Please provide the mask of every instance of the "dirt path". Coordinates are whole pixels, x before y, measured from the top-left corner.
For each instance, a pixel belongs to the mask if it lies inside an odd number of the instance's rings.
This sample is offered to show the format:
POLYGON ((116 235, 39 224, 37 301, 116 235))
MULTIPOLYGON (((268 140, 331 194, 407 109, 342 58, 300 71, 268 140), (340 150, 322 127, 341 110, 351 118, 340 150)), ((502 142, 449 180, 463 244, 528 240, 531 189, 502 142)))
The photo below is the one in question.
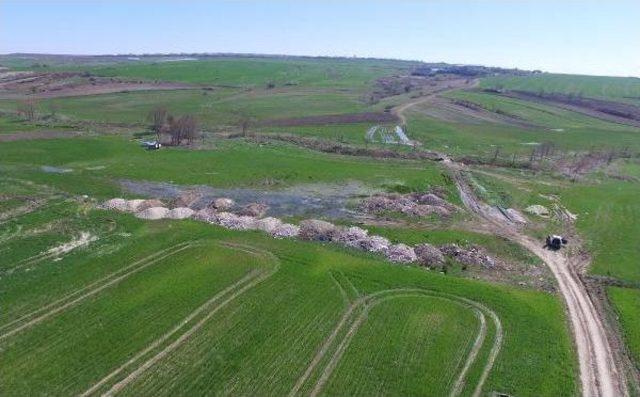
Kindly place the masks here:
POLYGON ((59 299, 27 314, 0 327, 0 331, 9 328, 13 328, 0 335, 0 340, 5 339, 52 316, 73 306, 134 274, 168 257, 184 250, 190 247, 191 243, 182 243, 169 248, 146 257, 129 265, 59 299))
POLYGON ((588 294, 586 287, 564 252, 555 252, 544 249, 542 243, 522 233, 517 226, 486 204, 480 201, 466 182, 459 164, 449 162, 448 166, 451 171, 465 206, 485 221, 485 225, 493 234, 506 238, 519 244, 543 260, 551 270, 557 280, 560 292, 564 299, 571 324, 578 355, 581 383, 583 396, 615 396, 628 395, 624 373, 617 368, 603 322, 588 294))
POLYGON ((486 338, 487 330, 485 313, 493 320, 496 330, 493 345, 486 363, 474 390, 473 396, 480 396, 485 382, 494 364, 502 343, 503 336, 502 325, 496 314, 486 307, 474 301, 446 294, 439 294, 426 290, 406 288, 407 289, 397 289, 383 290, 359 298, 348 305, 343 315, 331 334, 324 342, 304 373, 298 380, 289 394, 290 397, 297 395, 312 373, 328 352, 342 330, 351 319, 351 325, 339 343, 310 393, 310 397, 320 394, 348 347, 352 339, 362 324, 367 318, 370 310, 377 305, 391 299, 406 297, 432 297, 448 300, 471 308, 479 319, 479 329, 472 346, 450 392, 450 396, 457 396, 461 394, 464 388, 468 371, 476 360, 486 338), (354 319, 354 313, 358 313, 354 319))

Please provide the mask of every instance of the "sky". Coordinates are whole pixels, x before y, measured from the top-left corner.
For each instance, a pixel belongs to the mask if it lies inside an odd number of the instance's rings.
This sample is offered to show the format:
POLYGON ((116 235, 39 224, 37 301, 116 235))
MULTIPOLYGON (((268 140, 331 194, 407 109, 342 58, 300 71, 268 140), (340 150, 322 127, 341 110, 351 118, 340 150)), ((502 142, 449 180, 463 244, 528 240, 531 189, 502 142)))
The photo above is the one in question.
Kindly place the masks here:
POLYGON ((68 1, 0 0, 0 53, 26 52, 33 53, 96 54, 208 52, 375 57, 536 69, 553 72, 640 77, 640 0, 425 0, 421 1, 353 0, 298 1, 288 0, 264 1, 252 0, 215 1, 193 0, 84 0, 68 1))

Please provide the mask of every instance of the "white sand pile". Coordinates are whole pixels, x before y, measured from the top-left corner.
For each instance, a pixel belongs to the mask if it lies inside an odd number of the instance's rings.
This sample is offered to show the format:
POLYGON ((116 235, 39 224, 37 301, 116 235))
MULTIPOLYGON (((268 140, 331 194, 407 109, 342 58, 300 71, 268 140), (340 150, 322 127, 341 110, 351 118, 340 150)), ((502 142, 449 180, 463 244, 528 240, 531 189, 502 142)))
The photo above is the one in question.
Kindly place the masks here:
POLYGON ((339 232, 338 228, 334 225, 328 222, 314 219, 305 220, 300 223, 300 228, 298 237, 303 240, 314 241, 331 241, 336 238, 339 232))
POLYGON ((59 256, 67 253, 81 246, 85 246, 98 239, 98 237, 88 232, 81 232, 80 236, 66 243, 52 248, 45 252, 48 255, 55 256, 59 256))
POLYGON ((436 247, 432 245, 427 243, 423 243, 418 245, 414 247, 414 251, 417 257, 418 262, 423 266, 432 267, 438 266, 444 264, 445 260, 443 255, 440 250, 436 247))
POLYGON ((340 230, 337 235, 336 241, 347 246, 352 247, 358 247, 357 242, 362 239, 366 238, 368 234, 367 230, 354 226, 344 229, 340 230))
POLYGON ((136 213, 135 216, 138 218, 152 220, 156 220, 161 219, 166 217, 170 209, 163 207, 151 207, 136 213))
POLYGON ((390 245, 389 240, 383 237, 374 235, 375 236, 368 236, 358 240, 352 244, 353 247, 361 249, 365 251, 374 253, 385 252, 390 245))
POLYGON ((398 244, 390 245, 385 252, 386 258, 393 262, 400 263, 407 263, 416 262, 417 258, 413 248, 401 243, 398 244))
POLYGON ((132 200, 127 200, 127 211, 130 212, 138 212, 146 208, 140 208, 144 204, 145 200, 141 199, 134 199, 132 200))
POLYGON ((299 236, 300 229, 298 226, 286 223, 278 225, 271 233, 272 237, 279 238, 290 238, 299 236))
POLYGON ((227 211, 233 207, 235 206, 235 202, 231 199, 227 198, 216 198, 210 205, 210 207, 212 207, 219 211, 227 211))
POLYGON ((238 213, 240 215, 250 216, 258 218, 264 217, 269 208, 267 205, 259 203, 250 203, 243 207, 238 213))
POLYGON ((213 209, 209 208, 205 208, 198 211, 194 213, 193 218, 200 221, 211 223, 215 223, 217 215, 216 211, 213 209))
POLYGON ((256 229, 269 233, 273 233, 275 229, 282 225, 282 221, 276 218, 270 217, 259 219, 255 220, 255 225, 256 229))
POLYGON ((172 209, 168 212, 166 217, 170 219, 184 219, 189 218, 193 216, 195 212, 191 209, 187 207, 180 207, 172 209))
POLYGON ((104 208, 110 210, 127 211, 127 202, 125 199, 121 198, 113 198, 103 203, 102 206, 104 208))

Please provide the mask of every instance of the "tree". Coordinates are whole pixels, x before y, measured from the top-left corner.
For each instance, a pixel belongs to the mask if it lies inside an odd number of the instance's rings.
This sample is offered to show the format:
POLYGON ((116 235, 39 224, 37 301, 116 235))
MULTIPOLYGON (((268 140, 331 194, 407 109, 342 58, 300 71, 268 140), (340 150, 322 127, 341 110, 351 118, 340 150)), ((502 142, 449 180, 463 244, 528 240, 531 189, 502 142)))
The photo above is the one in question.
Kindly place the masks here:
POLYGON ((166 127, 169 115, 167 109, 161 106, 158 106, 149 113, 148 118, 151 123, 151 128, 156 134, 156 139, 158 143, 160 140, 160 135, 166 127))
POLYGON ((247 113, 243 111, 239 111, 241 112, 237 112, 237 123, 241 130, 242 136, 246 137, 248 134, 250 128, 254 122, 254 119, 247 113))
POLYGON ((191 115, 185 115, 177 119, 170 116, 167 118, 168 122, 168 132, 171 137, 171 144, 176 146, 181 144, 183 140, 187 140, 190 145, 198 135, 197 123, 195 117, 191 115))
POLYGON ((36 109, 37 105, 36 101, 32 100, 25 100, 20 102, 19 101, 17 108, 17 112, 19 115, 27 120, 31 121, 35 120, 36 116, 36 109))

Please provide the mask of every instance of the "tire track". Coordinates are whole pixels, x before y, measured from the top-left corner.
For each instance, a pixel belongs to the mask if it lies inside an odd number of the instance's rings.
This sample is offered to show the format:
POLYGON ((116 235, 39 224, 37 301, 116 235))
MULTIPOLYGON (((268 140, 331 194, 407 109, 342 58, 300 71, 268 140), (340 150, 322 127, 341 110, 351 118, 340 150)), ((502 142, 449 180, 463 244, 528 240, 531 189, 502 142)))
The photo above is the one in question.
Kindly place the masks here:
POLYGON ((230 242, 222 242, 220 245, 253 255, 268 257, 274 262, 274 267, 262 273, 250 274, 218 294, 196 310, 170 331, 149 347, 141 352, 128 362, 123 365, 83 393, 82 396, 87 396, 94 393, 129 366, 155 348, 159 346, 204 311, 207 307, 226 296, 224 300, 209 310, 200 320, 171 343, 141 364, 124 378, 113 385, 109 390, 101 395, 106 396, 112 396, 120 391, 161 360, 184 343, 203 326, 218 312, 246 292, 274 275, 280 269, 280 260, 270 252, 244 245, 230 242))
POLYGON ((489 315, 494 323, 496 331, 493 345, 472 396, 479 396, 483 386, 494 364, 502 344, 503 334, 501 322, 494 312, 478 302, 448 294, 441 294, 426 290, 408 289, 394 289, 379 291, 360 298, 350 304, 331 334, 327 337, 303 374, 298 380, 290 392, 289 397, 297 395, 313 373, 317 366, 326 355, 340 333, 353 315, 358 309, 362 310, 354 320, 335 350, 309 395, 317 396, 322 390, 340 361, 356 332, 367 317, 369 311, 375 306, 388 300, 403 297, 433 297, 448 300, 472 308, 479 319, 479 329, 478 334, 452 389, 450 396, 457 396, 463 391, 467 373, 477 358, 486 338, 487 331, 485 313, 489 315))
POLYGON ((144 269, 166 258, 191 247, 191 242, 176 244, 176 245, 148 256, 124 268, 110 274, 53 302, 31 312, 11 322, 0 327, 0 330, 4 330, 14 325, 25 322, 0 335, 0 340, 5 339, 56 314, 61 312, 73 306, 111 286, 144 269))

